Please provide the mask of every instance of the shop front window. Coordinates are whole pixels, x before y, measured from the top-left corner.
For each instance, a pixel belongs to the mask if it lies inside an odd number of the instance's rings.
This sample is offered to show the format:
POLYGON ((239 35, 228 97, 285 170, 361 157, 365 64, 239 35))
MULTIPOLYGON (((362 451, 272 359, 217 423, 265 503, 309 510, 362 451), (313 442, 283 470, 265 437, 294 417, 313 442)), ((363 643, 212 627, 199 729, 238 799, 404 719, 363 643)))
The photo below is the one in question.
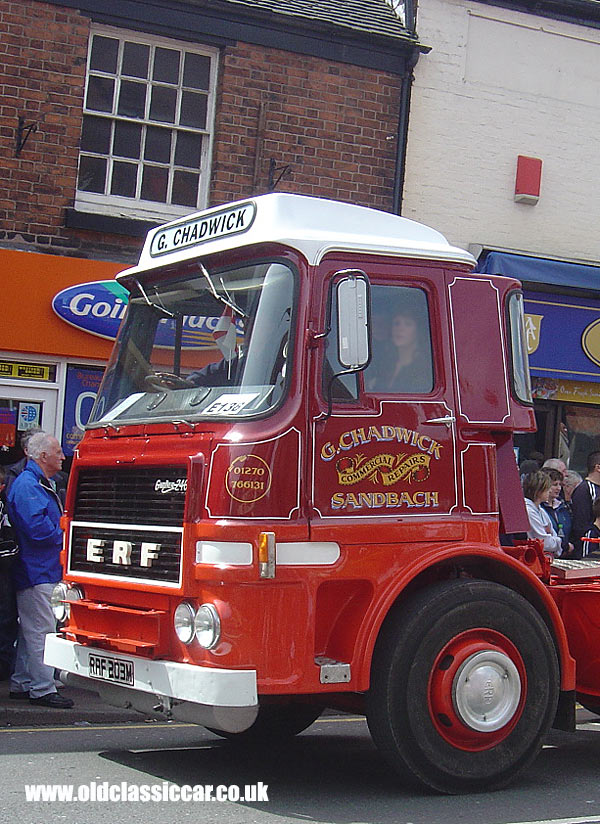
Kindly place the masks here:
POLYGON ((559 430, 559 457, 566 456, 568 467, 585 477, 587 473, 587 456, 592 452, 600 449, 600 408, 580 405, 565 405, 562 409, 562 413, 559 430))
MULTIPOLYGON (((585 477, 587 473, 587 458, 590 453, 600 449, 600 406, 570 403, 562 401, 554 401, 545 398, 535 401, 535 413, 537 428, 536 433, 519 433, 515 435, 514 442, 517 448, 519 464, 526 459, 544 460, 552 457, 562 459, 567 467, 585 477)), ((534 383, 538 384, 539 379, 534 379, 534 383)))
POLYGON ((0 398, 0 464, 9 465, 18 461, 24 456, 20 444, 20 439, 23 433, 30 428, 41 427, 43 423, 43 401, 9 397, 0 398))

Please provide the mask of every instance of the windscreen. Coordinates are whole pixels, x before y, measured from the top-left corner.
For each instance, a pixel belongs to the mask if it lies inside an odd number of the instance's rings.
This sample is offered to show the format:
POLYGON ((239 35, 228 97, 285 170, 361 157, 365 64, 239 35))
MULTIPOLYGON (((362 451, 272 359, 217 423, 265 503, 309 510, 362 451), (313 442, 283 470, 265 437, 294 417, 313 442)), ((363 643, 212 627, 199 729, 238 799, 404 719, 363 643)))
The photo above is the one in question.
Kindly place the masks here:
POLYGON ((218 417, 242 417, 265 413, 281 402, 287 384, 295 276, 288 265, 272 261, 211 273, 201 266, 183 276, 172 275, 155 284, 133 283, 128 309, 87 426, 171 420, 193 420, 218 417))

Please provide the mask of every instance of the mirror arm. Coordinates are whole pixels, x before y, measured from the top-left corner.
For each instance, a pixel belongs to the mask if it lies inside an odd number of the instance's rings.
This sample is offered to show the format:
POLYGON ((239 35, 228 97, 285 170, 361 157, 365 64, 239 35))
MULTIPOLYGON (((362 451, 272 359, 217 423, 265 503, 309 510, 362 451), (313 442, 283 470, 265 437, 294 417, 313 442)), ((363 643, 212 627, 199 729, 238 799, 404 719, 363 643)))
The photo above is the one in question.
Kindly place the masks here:
POLYGON ((332 414, 332 403, 333 405, 332 390, 333 382, 338 378, 345 375, 354 374, 362 369, 358 368, 350 368, 334 374, 332 376, 328 382, 327 391, 327 411, 321 420, 327 420, 332 414))

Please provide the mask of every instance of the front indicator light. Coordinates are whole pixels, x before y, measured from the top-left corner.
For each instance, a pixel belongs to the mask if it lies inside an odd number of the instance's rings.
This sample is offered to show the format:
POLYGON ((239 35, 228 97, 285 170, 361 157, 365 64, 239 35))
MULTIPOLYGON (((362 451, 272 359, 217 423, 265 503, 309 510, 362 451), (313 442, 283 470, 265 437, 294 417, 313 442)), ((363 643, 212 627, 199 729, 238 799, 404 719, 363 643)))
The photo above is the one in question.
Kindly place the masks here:
POLYGON ((216 608, 213 604, 204 604, 199 607, 195 617, 195 635, 200 645, 206 649, 210 649, 217 645, 220 638, 221 631, 219 615, 216 608))
POLYGON ((73 585, 68 587, 67 592, 66 599, 68 603, 67 608, 68 614, 70 611, 70 602, 78 601, 84 599, 84 593, 80 586, 73 585))
POLYGON ((259 536, 258 543, 259 578, 274 578, 276 567, 276 548, 275 533, 271 532, 261 532, 259 536))
POLYGON ((187 602, 181 602, 174 611, 174 627, 176 635, 181 642, 188 645, 194 640, 194 619, 195 615, 193 607, 187 602))

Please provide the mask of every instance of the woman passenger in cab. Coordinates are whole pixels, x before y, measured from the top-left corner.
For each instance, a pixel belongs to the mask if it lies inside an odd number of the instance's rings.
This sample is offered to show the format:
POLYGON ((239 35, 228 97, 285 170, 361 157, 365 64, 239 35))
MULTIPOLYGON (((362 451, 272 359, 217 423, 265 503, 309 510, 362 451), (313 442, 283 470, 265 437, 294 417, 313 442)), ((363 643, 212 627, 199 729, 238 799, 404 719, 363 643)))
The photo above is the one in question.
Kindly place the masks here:
POLYGON ((375 316, 374 325, 374 333, 372 362, 366 373, 366 390, 381 393, 420 394, 430 392, 433 387, 433 376, 429 324, 426 300, 421 290, 414 290, 416 295, 404 298, 385 318, 375 316))

